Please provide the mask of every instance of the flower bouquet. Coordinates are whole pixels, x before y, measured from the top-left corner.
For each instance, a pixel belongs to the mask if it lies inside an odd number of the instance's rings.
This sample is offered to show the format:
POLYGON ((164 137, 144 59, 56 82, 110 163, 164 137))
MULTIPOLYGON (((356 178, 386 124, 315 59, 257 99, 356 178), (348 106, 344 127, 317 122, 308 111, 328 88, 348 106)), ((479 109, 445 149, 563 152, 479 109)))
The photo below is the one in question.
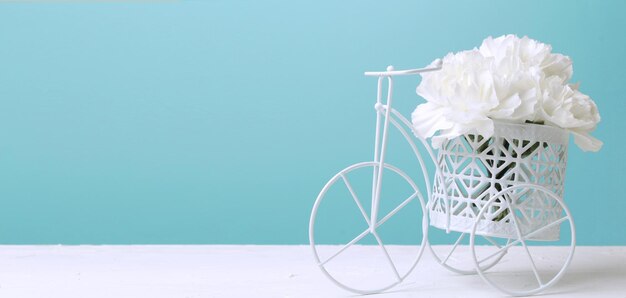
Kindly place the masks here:
MULTIPOLYGON (((439 149, 436 162, 441 174, 436 177, 433 192, 434 203, 430 207, 431 224, 438 227, 465 232, 470 230, 478 213, 489 199, 511 186, 522 183, 530 183, 544 187, 562 198, 569 134, 573 134, 575 143, 584 151, 598 151, 603 143, 590 135, 600 120, 597 107, 593 100, 579 90, 579 85, 570 83, 573 71, 571 58, 551 51, 551 46, 526 37, 520 38, 514 35, 507 35, 496 38, 488 37, 479 48, 450 54, 430 65, 441 64, 441 71, 424 73, 416 92, 427 101, 417 107, 411 115, 415 133, 422 138, 430 138, 434 148, 439 149)), ((551 215, 560 213, 557 206, 548 206, 531 191, 515 195, 519 200, 526 198, 525 230, 550 220, 551 215)), ((495 207, 484 213, 484 220, 477 233, 506 237, 514 235, 510 222, 511 218, 507 208, 499 208, 496 200, 495 207)), ((558 238, 558 226, 535 237, 544 240, 558 238)))

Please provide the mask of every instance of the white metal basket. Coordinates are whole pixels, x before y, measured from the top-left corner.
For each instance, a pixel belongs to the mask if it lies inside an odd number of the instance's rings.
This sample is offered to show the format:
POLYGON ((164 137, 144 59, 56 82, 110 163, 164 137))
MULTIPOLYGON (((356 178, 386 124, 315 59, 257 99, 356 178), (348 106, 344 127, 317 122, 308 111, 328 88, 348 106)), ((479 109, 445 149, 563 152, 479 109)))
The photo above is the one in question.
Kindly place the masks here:
MULTIPOLYGON (((545 125, 527 124, 515 124, 496 122, 494 136, 489 138, 473 135, 466 135, 446 141, 439 150, 436 162, 441 174, 435 179, 429 211, 431 225, 443 229, 469 233, 477 219, 478 214, 489 199, 510 186, 526 183, 542 186, 550 190, 562 200, 567 156, 568 133, 562 129, 545 125)), ((520 207, 516 217, 522 233, 534 230, 558 219, 562 212, 562 207, 544 193, 531 189, 519 189, 509 197, 520 207)), ((501 208, 500 200, 496 200, 483 214, 477 223, 476 234, 480 235, 511 238, 517 237, 516 231, 507 208, 501 208)), ((559 226, 557 225, 533 236, 531 240, 548 240, 553 241, 559 239, 559 226)))

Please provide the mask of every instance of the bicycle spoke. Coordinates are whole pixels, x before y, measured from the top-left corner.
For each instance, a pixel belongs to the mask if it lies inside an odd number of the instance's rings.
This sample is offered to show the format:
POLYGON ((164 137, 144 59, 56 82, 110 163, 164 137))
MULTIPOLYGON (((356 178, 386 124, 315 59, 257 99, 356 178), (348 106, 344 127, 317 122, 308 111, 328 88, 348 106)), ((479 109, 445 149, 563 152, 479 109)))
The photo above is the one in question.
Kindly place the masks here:
POLYGON ((559 224, 564 221, 569 219, 569 216, 565 216, 565 217, 559 219, 553 222, 534 231, 523 236, 524 239, 527 239, 555 225, 559 224))
POLYGON ((441 260, 441 264, 445 264, 450 257, 453 253, 457 247, 464 237, 465 237, 466 233, 462 233, 460 237, 458 238, 450 252, 448 254, 442 262, 441 260))
MULTIPOLYGON (((376 164, 374 166, 373 164, 372 182, 372 186, 371 199, 373 202, 376 192, 377 180, 378 180, 377 176, 378 172, 378 167, 376 164)), ((376 153, 376 156, 378 156, 378 153, 376 153)), ((376 138, 378 139, 378 135, 376 138)), ((375 147, 377 148, 379 147, 375 147)), ((379 149, 375 149, 377 150, 379 149)))
POLYGON ((418 193, 416 192, 415 192, 408 198, 390 212, 377 223, 375 228, 378 228, 390 218, 407 205, 412 200, 416 197, 418 193))
POLYGON ((389 254, 382 242, 377 232, 373 231, 372 233, 376 239, 380 247, 383 251, 386 257, 396 276, 398 280, 398 281, 402 281, 402 279, 398 271, 389 254))
POLYGON ((522 234, 516 218, 515 213, 513 213, 512 216, 512 220, 520 241, 522 244, 530 261, 532 268, 534 274, 538 282, 540 287, 544 285, 543 284, 537 270, 537 268, 528 248, 525 241, 524 242, 525 237, 522 234))
POLYGON ((526 241, 521 241, 524 248, 530 261, 532 266, 533 272, 539 284, 539 286, 543 286, 543 284, 539 275, 538 272, 536 265, 525 242, 526 241))
POLYGON ((484 262, 498 255, 503 252, 505 252, 509 248, 521 242, 518 240, 516 240, 506 245, 494 253, 478 261, 479 264, 484 262))
POLYGON ((501 248, 501 246, 490 237, 486 236, 482 236, 482 237, 495 246, 499 248, 501 248))
POLYGON ((345 245, 338 251, 330 257, 324 261, 319 263, 320 266, 322 266, 340 254, 348 248, 366 236, 370 231, 370 229, 368 228, 348 243, 345 245))
POLYGON ((351 185, 347 179, 342 173, 341 177, 345 184, 351 194, 351 195, 358 207, 368 226, 369 227, 371 227, 371 225, 368 217, 365 211, 351 185))
MULTIPOLYGON (((569 219, 569 215, 559 219, 530 233, 526 234, 523 238, 529 238, 535 235, 544 231, 545 230, 566 220, 569 219)), ((509 243, 494 253, 488 256, 483 259, 478 261, 479 264, 485 261, 494 257, 503 251, 515 245, 519 244, 522 241, 520 240, 519 239, 509 243)))

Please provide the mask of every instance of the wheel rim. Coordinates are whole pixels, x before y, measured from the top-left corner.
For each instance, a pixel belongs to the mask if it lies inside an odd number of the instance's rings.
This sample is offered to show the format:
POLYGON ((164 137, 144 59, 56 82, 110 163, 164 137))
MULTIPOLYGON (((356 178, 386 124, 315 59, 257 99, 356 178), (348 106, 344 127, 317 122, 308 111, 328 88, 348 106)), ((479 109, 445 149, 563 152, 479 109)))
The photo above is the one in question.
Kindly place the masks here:
MULTIPOLYGON (((365 210, 363 198, 359 199, 349 180, 350 173, 369 167, 372 171, 378 167, 378 162, 363 162, 348 167, 338 173, 328 181, 316 199, 310 219, 309 230, 309 238, 315 261, 326 276, 338 286, 349 291, 362 294, 368 294, 382 292, 402 282, 413 270, 423 253, 424 245, 427 241, 427 228, 426 217, 422 215, 421 222, 422 226, 419 246, 416 255, 408 265, 403 263, 405 268, 401 269, 397 261, 393 260, 389 245, 384 243, 379 234, 383 224, 395 216, 409 204, 415 205, 414 201, 418 202, 420 211, 423 215, 426 209, 422 195, 413 181, 402 171, 395 167, 388 164, 384 165, 385 172, 383 181, 390 176, 390 172, 396 174, 408 184, 413 194, 405 199, 391 211, 378 216, 378 223, 372 233, 367 218, 371 215, 365 210), (351 240, 338 248, 333 248, 331 255, 321 256, 320 251, 325 250, 322 244, 317 244, 315 229, 320 205, 331 188, 342 184, 349 192, 363 219, 366 223, 367 228, 351 240), (329 269, 330 264, 340 258, 340 256, 368 235, 373 236, 377 245, 369 247, 358 248, 354 251, 367 248, 364 252, 379 251, 378 257, 382 255, 388 264, 388 269, 393 272, 395 276, 377 286, 366 287, 355 282, 339 277, 341 273, 329 269)), ((365 270, 358 270, 360 275, 365 275, 369 273, 365 270)), ((385 181, 381 189, 385 189, 385 181)), ((381 194, 381 202, 385 199, 381 194)))
POLYGON ((573 257, 575 246, 575 228, 572 216, 569 210, 562 200, 552 192, 544 187, 531 184, 519 184, 503 190, 491 198, 480 211, 474 224, 472 229, 470 245, 473 260, 478 273, 485 282, 504 293, 514 296, 524 296, 536 294, 545 290, 554 285, 563 276, 573 257), (520 258, 524 257, 531 270, 527 270, 526 276, 531 275, 534 277, 536 286, 528 289, 519 289, 519 288, 501 284, 494 278, 495 274, 488 274, 479 268, 479 264, 485 260, 485 258, 478 258, 476 254, 475 240, 477 227, 480 219, 488 208, 499 198, 508 198, 502 201, 506 202, 506 206, 512 214, 513 223, 519 236, 502 249, 513 255, 510 250, 517 248, 517 254, 520 258), (558 271, 555 275, 547 279, 541 276, 543 272, 538 267, 538 261, 545 261, 541 258, 533 257, 528 242, 533 241, 532 237, 556 226, 560 227, 565 222, 569 223, 570 233, 570 243, 568 253, 558 271), (562 212, 559 214, 558 219, 546 223, 530 232, 526 231, 522 232, 518 223, 517 209, 515 201, 504 195, 521 189, 525 189, 543 193, 544 197, 552 200, 562 208, 562 212), (520 244, 521 247, 516 246, 520 244))

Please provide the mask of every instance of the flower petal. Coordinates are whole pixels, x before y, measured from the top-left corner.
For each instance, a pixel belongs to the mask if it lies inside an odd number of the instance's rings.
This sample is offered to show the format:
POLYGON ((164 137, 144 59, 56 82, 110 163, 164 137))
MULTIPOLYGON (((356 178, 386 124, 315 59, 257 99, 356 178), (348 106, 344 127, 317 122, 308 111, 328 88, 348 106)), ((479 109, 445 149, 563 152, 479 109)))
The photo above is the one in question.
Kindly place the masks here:
POLYGON ((596 152, 600 150, 603 146, 603 142, 593 137, 587 132, 582 131, 570 130, 570 131, 574 136, 574 141, 578 147, 585 151, 589 151, 596 152))

